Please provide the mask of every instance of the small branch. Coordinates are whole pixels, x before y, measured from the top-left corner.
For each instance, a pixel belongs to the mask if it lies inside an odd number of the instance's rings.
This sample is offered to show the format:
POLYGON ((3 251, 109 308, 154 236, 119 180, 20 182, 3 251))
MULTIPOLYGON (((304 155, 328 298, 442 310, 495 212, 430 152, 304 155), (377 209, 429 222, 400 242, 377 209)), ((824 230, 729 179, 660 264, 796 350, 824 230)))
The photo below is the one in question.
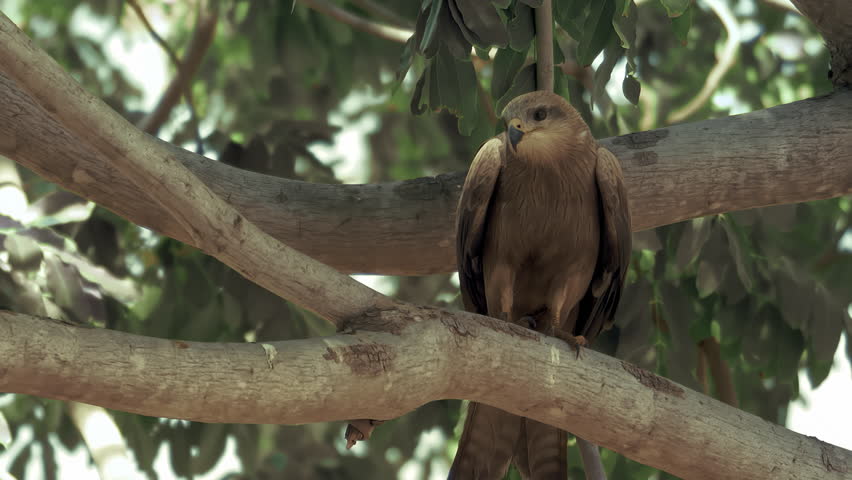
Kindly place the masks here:
POLYGON ((17 164, 10 158, 0 155, 0 214, 18 220, 25 217, 28 202, 17 167, 17 164))
POLYGON ((570 344, 502 321, 464 312, 452 312, 429 307, 407 307, 376 312, 371 318, 378 324, 405 325, 394 333, 359 331, 322 338, 263 343, 204 343, 150 338, 103 329, 74 327, 53 320, 0 311, 0 357, 3 361, 0 391, 77 401, 139 414, 206 422, 296 424, 354 418, 396 418, 429 401, 450 398, 468 398, 566 430, 642 463, 688 479, 755 478, 847 479, 852 465, 852 452, 796 433, 626 363, 587 349, 578 360, 570 344))
POLYGON ((131 478, 142 478, 132 460, 125 441, 113 419, 104 408, 75 402, 68 402, 69 415, 85 443, 96 466, 101 480, 127 480, 131 478), (136 475, 130 476, 130 472, 137 472, 136 475))
MULTIPOLYGON (((112 137, 91 139, 74 132, 95 120, 112 119, 115 113, 93 98, 28 39, 12 41, 5 31, 16 32, 7 22, 0 23, 0 152, 50 181, 95 202, 140 225, 198 247, 179 220, 130 179, 116 174, 112 164, 127 156, 129 146, 145 157, 180 163, 264 231, 304 253, 343 271, 400 275, 423 275, 455 271, 455 210, 465 172, 381 184, 351 185, 310 184, 232 168, 162 141, 135 141, 127 124, 112 137), (33 94, 34 86, 14 80, 13 68, 25 64, 37 76, 47 68, 59 87, 50 98, 33 94), (56 104, 88 104, 86 112, 56 108, 56 104), (22 42, 30 45, 23 55, 9 47, 22 42), (107 153, 100 150, 105 142, 114 145, 107 153)), ((729 117, 690 123, 598 140, 622 161, 631 209, 634 232, 715 213, 852 195, 852 128, 847 117, 852 105, 852 92, 840 90, 832 94, 729 117)))
POLYGON ((798 14, 799 12, 790 0, 762 0, 762 2, 770 6, 798 14))
POLYGON ((721 355, 720 346, 717 340, 713 337, 709 337, 699 342, 699 346, 707 360, 716 390, 719 399, 727 404, 737 408, 739 405, 731 373, 729 367, 721 355))
POLYGON ((580 452, 586 480, 607 480, 606 474, 603 467, 598 446, 595 445, 579 437, 575 437, 577 442, 577 446, 580 452))
MULTIPOLYGON (((331 268, 275 240, 246 219, 227 202, 211 190, 173 156, 162 149, 162 142, 136 129, 120 116, 68 78, 66 72, 44 52, 34 47, 31 41, 4 15, 0 14, 0 64, 16 84, 27 86, 28 92, 44 104, 62 105, 62 109, 54 109, 53 115, 70 130, 75 139, 91 146, 92 150, 114 159, 110 164, 113 179, 122 176, 132 182, 144 198, 152 199, 160 212, 173 218, 192 244, 230 266, 250 280, 278 295, 316 313, 336 326, 340 326, 348 319, 376 309, 390 308, 395 302, 331 268)), ((77 169, 77 178, 92 177, 85 170, 77 169)))
POLYGON ((329 16, 341 22, 349 25, 357 29, 384 39, 400 43, 405 43, 413 35, 413 31, 382 24, 366 19, 351 13, 325 0, 298 0, 307 7, 329 16))
POLYGON ((207 51, 212 43, 218 21, 218 2, 214 2, 205 10, 199 9, 198 20, 193 35, 189 41, 183 61, 180 60, 175 52, 153 28, 136 0, 130 0, 129 4, 134 10, 152 37, 165 51, 176 68, 176 74, 163 94, 154 110, 144 117, 139 123, 139 128, 147 133, 154 135, 168 118, 169 114, 182 96, 186 99, 191 116, 192 125, 196 133, 196 142, 200 144, 200 135, 198 131, 198 120, 191 92, 191 83, 207 51))
POLYGON ((553 33, 552 0, 543 0, 542 6, 535 8, 536 57, 536 75, 537 89, 552 92, 554 91, 553 52, 553 33))
POLYGON ((392 11, 386 7, 372 0, 350 0, 351 2, 367 12, 385 21, 402 28, 409 29, 413 26, 411 22, 392 11))
POLYGON ((739 46, 740 32, 739 25, 725 0, 703 0, 720 19, 727 33, 726 42, 716 64, 709 73, 701 90, 687 105, 671 113, 667 119, 668 124, 678 123, 688 118, 700 109, 710 98, 715 91, 723 77, 735 63, 739 46))

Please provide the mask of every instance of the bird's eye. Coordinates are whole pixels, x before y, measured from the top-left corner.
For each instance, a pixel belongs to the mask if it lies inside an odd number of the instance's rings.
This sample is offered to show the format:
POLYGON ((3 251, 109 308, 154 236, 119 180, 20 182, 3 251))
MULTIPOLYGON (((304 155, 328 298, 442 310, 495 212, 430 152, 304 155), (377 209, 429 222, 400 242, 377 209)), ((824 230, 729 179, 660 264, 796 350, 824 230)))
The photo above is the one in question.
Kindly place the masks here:
POLYGON ((547 113, 546 109, 542 108, 538 108, 534 113, 534 119, 537 121, 542 121, 546 119, 547 117, 547 113))

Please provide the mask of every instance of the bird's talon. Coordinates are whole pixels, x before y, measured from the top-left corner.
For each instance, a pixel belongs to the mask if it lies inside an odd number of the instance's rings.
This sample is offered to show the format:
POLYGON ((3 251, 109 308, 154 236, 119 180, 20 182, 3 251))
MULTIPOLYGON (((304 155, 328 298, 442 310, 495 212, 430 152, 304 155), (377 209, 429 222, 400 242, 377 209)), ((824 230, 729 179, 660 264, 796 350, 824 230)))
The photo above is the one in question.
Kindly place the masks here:
POLYGON ((531 315, 527 315, 520 318, 523 327, 524 323, 526 327, 532 330, 536 330, 538 325, 538 323, 535 317, 531 315))

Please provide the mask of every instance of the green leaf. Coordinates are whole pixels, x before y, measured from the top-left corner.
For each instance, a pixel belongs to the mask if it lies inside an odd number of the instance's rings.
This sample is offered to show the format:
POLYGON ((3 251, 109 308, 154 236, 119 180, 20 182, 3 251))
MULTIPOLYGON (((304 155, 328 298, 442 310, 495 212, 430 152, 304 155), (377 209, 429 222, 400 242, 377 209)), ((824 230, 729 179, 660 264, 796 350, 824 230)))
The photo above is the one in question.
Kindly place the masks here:
POLYGON ((36 241, 22 235, 10 234, 4 240, 3 245, 9 256, 9 263, 13 269, 23 271, 34 271, 39 269, 43 256, 42 249, 36 241))
POLYGON ((692 25, 694 13, 694 7, 689 6, 685 12, 681 15, 671 19, 672 23, 672 29, 675 36, 683 46, 687 45, 688 33, 692 25))
POLYGON ((599 104, 598 99, 600 99, 603 92, 605 92, 606 86, 610 79, 614 67, 623 54, 624 50, 614 42, 609 45, 604 53, 604 59, 594 74, 594 79, 591 105, 599 104))
POLYGON ((518 52, 512 49, 502 49, 498 50, 493 62, 493 73, 491 81, 491 94, 493 98, 498 99, 502 97, 510 88, 515 77, 522 67, 526 60, 528 47, 524 51, 518 52))
POLYGON ((591 0, 561 0, 553 3, 553 15, 556 21, 574 40, 579 41, 582 37, 584 13, 591 0))
POLYGON ((744 244, 744 241, 738 233, 730 220, 727 219, 721 222, 728 239, 729 247, 735 263, 738 275, 742 283, 747 290, 751 291, 753 284, 751 272, 752 269, 751 260, 746 253, 744 244))
POLYGON ((420 42, 419 49, 422 54, 428 58, 431 58, 437 50, 437 39, 435 35, 438 29, 438 19, 444 0, 433 0, 427 21, 424 28, 422 41, 420 42), (428 51, 432 54, 427 54, 428 51))
POLYGON ((482 42, 478 44, 482 47, 497 46, 504 49, 509 43, 509 36, 507 28, 495 7, 489 2, 478 0, 446 0, 449 2, 455 2, 461 14, 465 24, 482 42))
POLYGON ((590 12, 584 23, 582 35, 578 47, 578 60, 581 66, 588 66, 607 45, 614 32, 612 24, 613 17, 616 9, 615 0, 600 0, 592 4, 590 12))
MULTIPOLYGON (((458 59, 468 59, 470 55, 471 44, 463 34, 461 29, 451 15, 449 6, 446 3, 442 8, 439 20, 439 33, 441 41, 449 50, 452 55, 458 59)), ((476 48, 477 55, 486 60, 490 60, 487 56, 487 51, 483 53, 482 49, 476 48)))
POLYGON ((675 264, 679 272, 683 272, 699 254, 710 236, 715 217, 710 216, 693 219, 685 226, 678 243, 678 245, 675 256, 676 260, 675 264))
POLYGON ((666 10, 669 17, 673 18, 681 16, 690 6, 693 0, 660 0, 660 2, 666 10))
POLYGON ((421 74, 421 75, 417 82, 413 91, 410 106, 410 110, 413 115, 421 115, 428 110, 428 102, 423 103, 423 93, 429 73, 428 71, 430 67, 427 67, 421 74))
POLYGON ((430 86, 431 89, 437 86, 440 96, 440 104, 459 118, 458 127, 462 135, 470 135, 477 123, 479 99, 477 78, 472 63, 468 61, 457 60, 444 48, 437 54, 436 63, 437 85, 430 86))
POLYGON ((534 8, 538 8, 542 6, 543 2, 543 0, 519 0, 519 2, 523 3, 529 6, 534 8))
POLYGON ((703 259, 699 264, 696 279, 696 287, 699 294, 699 298, 704 298, 715 292, 719 286, 721 281, 723 272, 718 263, 705 261, 703 259))
POLYGON ((630 75, 626 75, 623 81, 622 86, 622 90, 625 97, 628 101, 634 105, 638 105, 639 100, 641 91, 641 84, 634 76, 630 75))
POLYGON ((509 44, 512 49, 524 53, 528 52, 531 43, 535 33, 533 10, 529 6, 519 3, 514 6, 514 16, 508 23, 509 44))
POLYGON ((221 457, 226 445, 227 436, 229 429, 229 424, 201 424, 202 433, 200 442, 198 446, 198 453, 192 457, 192 471, 196 474, 206 473, 213 468, 221 457))
POLYGON ((508 90, 497 102, 495 106, 495 110, 499 115, 508 103, 514 98, 520 95, 535 90, 535 78, 536 74, 535 70, 536 64, 534 63, 528 65, 519 71, 513 80, 511 86, 508 90))
POLYGON ((842 333, 847 314, 847 306, 836 301, 825 288, 820 285, 816 289, 813 301, 813 307, 812 316, 808 330, 808 335, 810 339, 811 348, 809 353, 819 362, 831 364, 842 333))

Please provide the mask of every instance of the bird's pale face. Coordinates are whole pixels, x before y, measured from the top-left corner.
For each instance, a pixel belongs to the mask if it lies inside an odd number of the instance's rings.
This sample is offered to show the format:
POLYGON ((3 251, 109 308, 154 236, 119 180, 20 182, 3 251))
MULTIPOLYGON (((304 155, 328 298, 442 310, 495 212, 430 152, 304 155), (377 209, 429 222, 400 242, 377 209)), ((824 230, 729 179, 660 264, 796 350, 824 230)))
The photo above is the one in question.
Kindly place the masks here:
POLYGON ((576 138, 587 134, 588 129, 576 111, 561 96, 547 92, 537 91, 520 96, 511 101, 504 110, 503 118, 506 123, 510 148, 519 153, 533 153, 532 149, 539 149, 557 147, 576 138))

